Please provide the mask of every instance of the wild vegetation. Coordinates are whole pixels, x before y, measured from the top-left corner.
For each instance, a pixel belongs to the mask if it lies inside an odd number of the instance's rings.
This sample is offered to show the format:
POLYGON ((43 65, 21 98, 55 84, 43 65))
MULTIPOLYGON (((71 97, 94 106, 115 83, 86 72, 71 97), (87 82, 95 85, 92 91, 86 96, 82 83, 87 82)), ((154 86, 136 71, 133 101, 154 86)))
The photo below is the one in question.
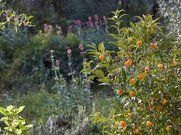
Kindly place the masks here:
POLYGON ((43 1, 41 0, 34 1, 28 0, 6 1, 6 4, 1 2, 0 9, 0 107, 0 134, 7 135, 98 135, 103 134, 108 135, 136 134, 149 135, 177 135, 181 134, 181 113, 180 74, 180 28, 177 22, 179 22, 179 2, 175 1, 149 0, 140 0, 136 1, 132 0, 100 0, 98 3, 93 0, 83 2, 78 0, 69 0, 69 2, 52 0, 43 1))

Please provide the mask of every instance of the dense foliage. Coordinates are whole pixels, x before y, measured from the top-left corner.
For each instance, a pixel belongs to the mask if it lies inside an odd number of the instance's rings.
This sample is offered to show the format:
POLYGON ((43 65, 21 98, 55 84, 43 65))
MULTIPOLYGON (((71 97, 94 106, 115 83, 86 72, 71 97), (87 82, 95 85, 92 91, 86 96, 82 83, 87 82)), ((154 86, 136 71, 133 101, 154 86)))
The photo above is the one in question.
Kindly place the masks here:
POLYGON ((1 120, 7 125, 2 129, 3 135, 21 135, 27 133, 25 132, 33 126, 31 125, 26 125, 25 119, 23 117, 19 116, 19 114, 24 108, 24 106, 19 106, 21 107, 17 108, 14 106, 10 105, 6 108, 0 107, 0 113, 4 115, 1 119, 1 120))
POLYGON ((7 7, 0 1, 0 107, 0 118, 1 134, 55 135, 63 134, 68 135, 133 134, 151 134, 153 135, 168 134, 172 135, 181 134, 180 119, 181 106, 180 83, 180 26, 179 28, 180 16, 179 11, 180 5, 179 1, 166 0, 87 0, 63 0, 59 1, 55 0, 5 0, 7 7), (123 9, 127 12, 116 10, 110 20, 111 10, 123 9), (160 15, 160 19, 155 19, 160 15), (33 125, 26 125, 30 123, 33 125))
POLYGON ((90 46, 89 54, 93 55, 97 62, 96 66, 91 65, 96 61, 85 62, 83 72, 86 72, 91 75, 89 79, 93 79, 96 77, 99 82, 102 82, 102 85, 110 85, 116 95, 117 103, 115 103, 110 117, 102 117, 97 113, 93 118, 94 123, 101 123, 103 126, 103 133, 114 135, 120 134, 123 132, 127 134, 164 134, 168 132, 171 134, 180 134, 181 130, 180 123, 181 98, 179 86, 180 84, 180 67, 179 69, 180 61, 180 46, 162 30, 158 23, 158 19, 153 20, 151 15, 145 15, 142 17, 138 17, 140 21, 134 24, 131 21, 129 29, 124 27, 120 29, 122 18, 125 14, 122 14, 122 10, 113 12, 114 16, 110 19, 116 23, 112 27, 116 29, 117 33, 115 34, 110 34, 116 41, 110 44, 117 46, 118 50, 117 51, 111 50, 106 50, 103 43, 99 43, 98 48, 95 46, 90 46))

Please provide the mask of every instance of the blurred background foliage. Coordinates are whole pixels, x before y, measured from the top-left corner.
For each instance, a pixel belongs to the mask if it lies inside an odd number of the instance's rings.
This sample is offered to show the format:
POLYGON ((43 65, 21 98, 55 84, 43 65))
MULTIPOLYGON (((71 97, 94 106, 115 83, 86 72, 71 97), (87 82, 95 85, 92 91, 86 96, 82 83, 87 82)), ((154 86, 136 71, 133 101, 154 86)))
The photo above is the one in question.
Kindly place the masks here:
POLYGON ((94 43, 96 44, 103 41, 106 43, 112 39, 108 36, 110 30, 108 27, 109 23, 108 18, 110 15, 111 11, 118 9, 124 9, 128 15, 124 20, 124 26, 129 26, 128 21, 137 21, 135 16, 145 14, 152 14, 157 17, 157 5, 155 0, 136 0, 138 1, 130 0, 98 0, 100 1, 92 0, 87 1, 81 0, 63 0, 59 1, 55 0, 12 0, 5 0, 7 7, 21 13, 25 13, 33 16, 33 23, 36 27, 29 28, 23 27, 17 32, 10 27, 1 32, 0 43, 0 54, 1 58, 0 63, 0 71, 1 75, 0 80, 0 91, 8 91, 19 92, 36 89, 40 87, 41 83, 46 80, 46 77, 50 69, 49 50, 51 49, 55 50, 56 57, 61 60, 61 66, 60 70, 64 77, 70 72, 66 69, 67 63, 66 49, 71 48, 73 51, 73 65, 76 71, 80 71, 82 63, 80 52, 78 47, 79 43, 88 44, 94 43))
MULTIPOLYGON (((76 77, 80 75, 80 71, 82 68, 82 63, 85 58, 90 59, 87 55, 83 56, 80 51, 79 44, 82 43, 86 49, 89 44, 97 44, 103 41, 108 49, 116 49, 108 44, 112 40, 108 33, 113 30, 109 26, 111 25, 108 19, 111 15, 111 11, 118 9, 124 9, 127 16, 123 18, 123 26, 129 26, 130 21, 136 22, 137 20, 136 16, 141 16, 144 14, 151 14, 155 18, 159 17, 162 24, 166 25, 166 30, 178 39, 177 43, 180 44, 180 22, 181 18, 180 11, 180 4, 179 0, 97 0, 1 0, 7 4, 6 5, 8 9, 12 9, 18 12, 33 16, 32 22, 35 26, 30 28, 28 27, 20 27, 18 33, 12 26, 8 26, 5 30, 0 30, 0 88, 1 98, 0 105, 6 106, 7 104, 23 105, 27 106, 23 115, 28 118, 28 121, 32 121, 34 118, 45 123, 49 116, 53 114, 57 115, 66 114, 61 108, 59 103, 62 102, 67 95, 66 94, 61 96, 52 90, 55 84, 54 75, 52 69, 52 64, 49 51, 54 49, 54 54, 55 60, 60 60, 60 65, 59 70, 62 75, 62 79, 66 81, 62 85, 66 84, 69 86, 72 76, 69 75, 70 71, 67 67, 69 66, 67 54, 67 49, 72 49, 71 65, 75 72, 76 77), (43 112, 41 116, 39 112, 43 112), (28 115, 31 111, 31 116, 28 115)), ((111 101, 106 103, 102 101, 108 96, 110 96, 110 92, 104 92, 105 88, 97 93, 99 98, 96 98, 96 94, 92 97, 94 100, 93 105, 94 111, 102 111, 106 113, 111 105, 111 101)), ((84 102, 86 96, 79 96, 81 93, 73 94, 80 98, 76 101, 84 102)), ((79 92, 81 84, 74 88, 72 88, 65 86, 65 90, 72 89, 79 92)), ((76 110, 80 106, 79 102, 75 102, 75 110, 74 112, 77 116, 80 112, 76 110)), ((79 117, 74 117, 72 121, 76 118, 79 124, 84 122, 78 120, 79 117)), ((91 85, 91 88, 96 89, 100 89, 100 87, 91 85)), ((66 108, 65 110, 69 111, 71 108, 66 108)), ((86 103, 91 102, 86 100, 86 103)))
POLYGON ((5 0, 11 8, 18 9, 19 12, 24 12, 28 14, 30 14, 34 16, 34 22, 37 26, 41 27, 43 23, 57 24, 61 23, 61 26, 64 28, 70 20, 74 20, 78 19, 82 21, 86 21, 88 17, 89 16, 93 16, 96 14, 99 16, 109 16, 111 12, 112 11, 118 9, 125 9, 128 15, 128 19, 135 20, 134 16, 136 16, 144 14, 151 14, 156 15, 156 11, 158 7, 156 0, 103 0, 98 0, 100 1, 94 0, 63 0, 59 1, 55 0, 45 0, 47 1, 41 0, 5 0))

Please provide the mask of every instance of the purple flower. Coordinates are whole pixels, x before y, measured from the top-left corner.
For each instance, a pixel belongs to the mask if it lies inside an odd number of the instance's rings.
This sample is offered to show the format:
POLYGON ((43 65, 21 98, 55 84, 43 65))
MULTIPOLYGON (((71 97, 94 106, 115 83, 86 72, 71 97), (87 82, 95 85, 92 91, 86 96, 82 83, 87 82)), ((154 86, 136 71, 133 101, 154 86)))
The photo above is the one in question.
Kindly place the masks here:
POLYGON ((99 19, 98 15, 96 15, 98 14, 94 15, 95 21, 98 21, 99 19))
POLYGON ((43 28, 44 32, 48 32, 49 28, 49 25, 45 23, 43 26, 43 28))
POLYGON ((55 63, 58 67, 60 64, 60 60, 56 60, 55 63))
POLYGON ((108 20, 106 16, 103 16, 103 21, 106 25, 108 22, 108 20))
POLYGON ((88 21, 92 21, 92 19, 90 15, 88 18, 88 21))
POLYGON ((72 54, 72 50, 70 48, 67 50, 67 54, 70 55, 72 54))
POLYGON ((68 28, 68 32, 72 32, 72 25, 69 25, 68 28))
POLYGON ((44 32, 48 32, 51 28, 52 30, 52 25, 49 25, 45 23, 43 26, 43 27, 44 32))
POLYGON ((81 21, 80 20, 76 20, 76 25, 79 27, 81 27, 81 21))
POLYGON ((79 48, 82 52, 84 50, 84 46, 81 42, 79 45, 79 48))

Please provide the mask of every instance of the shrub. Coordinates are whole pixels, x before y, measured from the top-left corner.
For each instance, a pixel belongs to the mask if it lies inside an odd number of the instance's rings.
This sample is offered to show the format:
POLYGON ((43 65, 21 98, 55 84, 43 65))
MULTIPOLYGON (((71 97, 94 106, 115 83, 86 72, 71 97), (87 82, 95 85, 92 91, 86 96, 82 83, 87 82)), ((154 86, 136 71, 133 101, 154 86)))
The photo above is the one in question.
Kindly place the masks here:
POLYGON ((4 116, 0 119, 6 124, 6 127, 3 127, 2 131, 3 133, 3 135, 20 135, 25 134, 28 129, 32 127, 32 125, 26 125, 25 119, 23 117, 19 116, 19 114, 24 108, 24 106, 19 106, 21 107, 17 108, 14 106, 10 105, 6 108, 0 107, 0 114, 1 112, 4 116))
POLYGON ((153 20, 151 15, 146 15, 137 18, 141 21, 134 23, 130 22, 130 28, 121 27, 121 19, 124 15, 121 10, 113 12, 114 16, 110 19, 116 23, 112 27, 116 29, 117 33, 109 35, 115 38, 115 42, 110 42, 118 48, 118 51, 106 50, 103 43, 99 43, 98 48, 95 46, 90 46, 89 54, 93 55, 96 61, 85 62, 83 71, 90 74, 90 79, 94 79, 96 77, 98 81, 102 83, 102 85, 110 85, 113 89, 117 103, 114 104, 114 108, 111 112, 109 117, 102 117, 98 113, 93 117, 94 123, 99 123, 104 126, 102 129, 103 133, 115 135, 124 133, 129 134, 164 134, 168 133, 173 134, 181 134, 180 121, 180 101, 181 99, 179 87, 180 82, 179 53, 179 47, 170 36, 164 33, 157 19, 153 20), (117 90, 121 90, 120 94, 116 95, 117 90), (94 67, 92 63, 97 64, 94 67), (104 56, 104 60, 102 57, 99 56, 104 56))

